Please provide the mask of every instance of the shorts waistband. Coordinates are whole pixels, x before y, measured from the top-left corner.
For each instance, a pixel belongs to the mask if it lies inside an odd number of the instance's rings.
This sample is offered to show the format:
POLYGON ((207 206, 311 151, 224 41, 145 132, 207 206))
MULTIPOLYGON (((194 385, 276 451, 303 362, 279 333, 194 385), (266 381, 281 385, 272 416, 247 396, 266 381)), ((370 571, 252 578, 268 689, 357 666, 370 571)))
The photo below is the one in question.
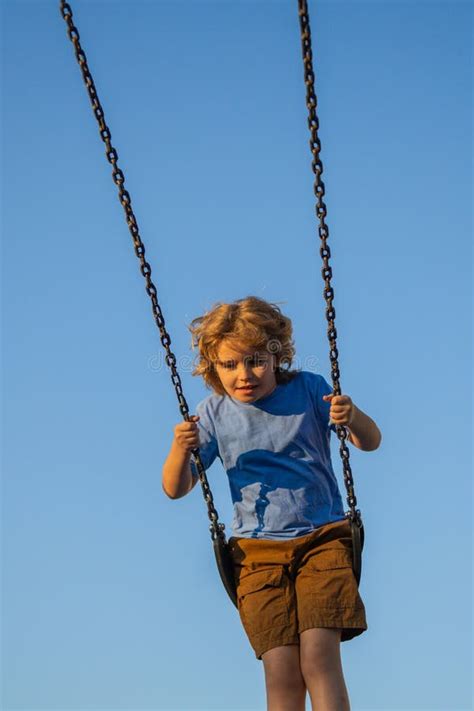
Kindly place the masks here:
POLYGON ((291 549, 296 547, 303 546, 309 541, 322 537, 326 537, 326 533, 330 534, 333 529, 337 531, 347 528, 350 531, 350 520, 346 517, 342 519, 317 526, 314 530, 307 534, 286 539, 267 539, 261 538, 239 537, 232 536, 228 539, 228 543, 231 548, 236 545, 240 548, 248 550, 256 546, 261 550, 263 547, 272 548, 276 546, 281 549, 287 548, 291 549))

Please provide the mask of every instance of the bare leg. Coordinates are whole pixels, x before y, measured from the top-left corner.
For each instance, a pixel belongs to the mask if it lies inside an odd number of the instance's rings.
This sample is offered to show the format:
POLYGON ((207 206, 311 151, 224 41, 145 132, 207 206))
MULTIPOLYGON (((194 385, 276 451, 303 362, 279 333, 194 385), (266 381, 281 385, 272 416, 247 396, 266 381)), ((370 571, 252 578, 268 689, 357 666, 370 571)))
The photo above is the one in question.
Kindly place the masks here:
POLYGON ((313 628, 300 633, 300 656, 301 670, 310 696, 313 711, 350 711, 350 703, 346 686, 344 680, 340 652, 340 629, 313 628))
POLYGON ((306 687, 300 668, 300 650, 299 645, 292 644, 274 648, 262 654, 262 660, 264 665, 267 700, 267 711, 305 711, 306 687))

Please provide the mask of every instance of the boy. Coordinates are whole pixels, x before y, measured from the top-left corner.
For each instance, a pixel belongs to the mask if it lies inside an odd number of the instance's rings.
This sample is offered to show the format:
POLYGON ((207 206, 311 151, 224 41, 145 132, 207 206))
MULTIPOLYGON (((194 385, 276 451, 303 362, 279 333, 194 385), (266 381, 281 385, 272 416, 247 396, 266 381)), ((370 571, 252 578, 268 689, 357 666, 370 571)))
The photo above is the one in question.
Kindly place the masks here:
POLYGON ((234 561, 239 615, 256 657, 264 662, 268 708, 272 711, 304 711, 307 690, 317 711, 346 711, 350 708, 340 660, 340 643, 366 631, 365 610, 352 569, 352 537, 330 458, 330 434, 337 424, 348 427, 348 441, 364 451, 376 450, 382 438, 376 423, 356 406, 348 395, 333 396, 324 377, 307 371, 289 370, 294 354, 291 322, 276 305, 252 296, 227 304, 218 304, 203 316, 193 320, 190 330, 199 349, 199 362, 192 375, 201 375, 213 393, 198 404, 196 416, 175 426, 172 447, 163 467, 163 489, 170 498, 179 498, 190 492, 198 480, 197 469, 190 455, 197 447, 206 470, 218 456, 227 472, 234 509, 230 547, 234 561))

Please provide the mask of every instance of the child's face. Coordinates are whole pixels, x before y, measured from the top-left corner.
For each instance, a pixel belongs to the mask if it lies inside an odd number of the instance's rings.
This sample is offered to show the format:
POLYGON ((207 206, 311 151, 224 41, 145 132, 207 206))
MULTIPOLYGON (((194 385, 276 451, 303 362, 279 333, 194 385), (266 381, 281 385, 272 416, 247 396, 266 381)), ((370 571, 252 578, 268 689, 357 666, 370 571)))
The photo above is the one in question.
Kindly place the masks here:
POLYGON ((244 402, 253 402, 271 393, 277 385, 274 371, 275 363, 275 356, 265 350, 261 351, 241 349, 237 350, 235 344, 231 345, 224 340, 218 348, 215 366, 217 373, 226 392, 231 396, 244 402))

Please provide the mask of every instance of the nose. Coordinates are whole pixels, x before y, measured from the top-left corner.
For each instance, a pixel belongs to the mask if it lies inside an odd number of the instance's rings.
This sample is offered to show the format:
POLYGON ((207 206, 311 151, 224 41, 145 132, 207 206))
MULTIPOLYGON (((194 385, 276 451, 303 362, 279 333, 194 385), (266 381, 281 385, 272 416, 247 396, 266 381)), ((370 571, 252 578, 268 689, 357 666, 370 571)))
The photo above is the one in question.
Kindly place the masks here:
POLYGON ((239 380, 242 380, 244 382, 253 381, 252 365, 249 363, 239 363, 238 374, 239 380))

